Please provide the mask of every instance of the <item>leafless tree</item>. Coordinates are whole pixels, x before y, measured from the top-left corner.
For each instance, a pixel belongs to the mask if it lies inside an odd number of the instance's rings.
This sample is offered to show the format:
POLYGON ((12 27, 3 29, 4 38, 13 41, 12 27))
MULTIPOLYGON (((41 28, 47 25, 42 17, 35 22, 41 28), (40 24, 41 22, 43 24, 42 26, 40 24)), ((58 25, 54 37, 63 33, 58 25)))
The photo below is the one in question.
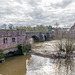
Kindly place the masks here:
POLYGON ((0 27, 6 29, 6 24, 4 24, 0 27))
POLYGON ((8 27, 9 25, 9 29, 13 29, 13 24, 9 24, 8 27))

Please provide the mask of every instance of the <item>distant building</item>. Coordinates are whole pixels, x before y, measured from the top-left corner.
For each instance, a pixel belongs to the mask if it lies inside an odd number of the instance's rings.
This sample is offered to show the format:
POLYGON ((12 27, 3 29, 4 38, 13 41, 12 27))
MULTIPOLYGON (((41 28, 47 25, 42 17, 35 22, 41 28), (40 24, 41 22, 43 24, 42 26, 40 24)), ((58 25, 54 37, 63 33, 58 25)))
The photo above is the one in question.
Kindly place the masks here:
POLYGON ((54 30, 54 34, 55 38, 65 38, 66 37, 69 30, 69 28, 55 28, 54 30))
POLYGON ((74 24, 70 29, 69 31, 70 37, 75 37, 75 22, 74 24))
POLYGON ((62 32, 63 33, 67 33, 69 30, 69 28, 61 28, 62 32))

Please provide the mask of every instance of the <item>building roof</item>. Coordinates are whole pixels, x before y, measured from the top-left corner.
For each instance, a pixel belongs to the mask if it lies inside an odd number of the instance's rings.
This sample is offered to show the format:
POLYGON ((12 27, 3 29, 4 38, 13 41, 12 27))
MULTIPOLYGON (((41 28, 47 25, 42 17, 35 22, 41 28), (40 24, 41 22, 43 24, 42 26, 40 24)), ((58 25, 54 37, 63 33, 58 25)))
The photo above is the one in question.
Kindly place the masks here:
POLYGON ((75 27, 75 22, 74 24, 70 29, 70 31, 74 29, 75 27))

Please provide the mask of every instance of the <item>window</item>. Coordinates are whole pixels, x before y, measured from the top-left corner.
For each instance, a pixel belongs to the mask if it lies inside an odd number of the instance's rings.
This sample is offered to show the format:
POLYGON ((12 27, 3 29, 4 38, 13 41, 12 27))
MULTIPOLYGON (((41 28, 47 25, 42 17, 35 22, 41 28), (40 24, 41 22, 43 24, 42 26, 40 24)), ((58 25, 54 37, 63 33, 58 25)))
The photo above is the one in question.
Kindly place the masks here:
POLYGON ((4 44, 8 43, 7 42, 7 38, 4 38, 3 41, 4 44))
POLYGON ((15 42, 15 38, 12 38, 12 42, 15 42))

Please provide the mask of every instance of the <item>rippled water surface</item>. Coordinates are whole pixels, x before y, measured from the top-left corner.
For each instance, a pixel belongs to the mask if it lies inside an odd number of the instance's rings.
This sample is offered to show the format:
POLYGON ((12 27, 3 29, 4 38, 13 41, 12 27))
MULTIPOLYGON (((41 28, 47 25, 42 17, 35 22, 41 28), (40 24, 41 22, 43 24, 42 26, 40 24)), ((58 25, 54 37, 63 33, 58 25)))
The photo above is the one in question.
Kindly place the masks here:
POLYGON ((55 59, 45 58, 37 56, 32 55, 32 57, 30 58, 31 59, 27 61, 27 71, 26 75, 75 75, 75 62, 74 58, 72 59, 55 59))
POLYGON ((73 59, 54 59, 56 60, 53 59, 41 57, 32 55, 25 55, 27 56, 23 56, 11 57, 5 60, 7 61, 3 63, 0 63, 0 74, 5 75, 75 75, 75 60, 73 59))
MULTIPOLYGON (((74 58, 70 59, 54 59, 46 58, 34 55, 26 55, 24 56, 18 56, 7 58, 5 62, 1 63, 0 64, 0 74, 3 75, 75 75, 75 59, 74 58)), ((46 48, 50 46, 49 45, 47 46, 46 44, 46 48)), ((47 45, 47 42, 46 43, 47 45)))

